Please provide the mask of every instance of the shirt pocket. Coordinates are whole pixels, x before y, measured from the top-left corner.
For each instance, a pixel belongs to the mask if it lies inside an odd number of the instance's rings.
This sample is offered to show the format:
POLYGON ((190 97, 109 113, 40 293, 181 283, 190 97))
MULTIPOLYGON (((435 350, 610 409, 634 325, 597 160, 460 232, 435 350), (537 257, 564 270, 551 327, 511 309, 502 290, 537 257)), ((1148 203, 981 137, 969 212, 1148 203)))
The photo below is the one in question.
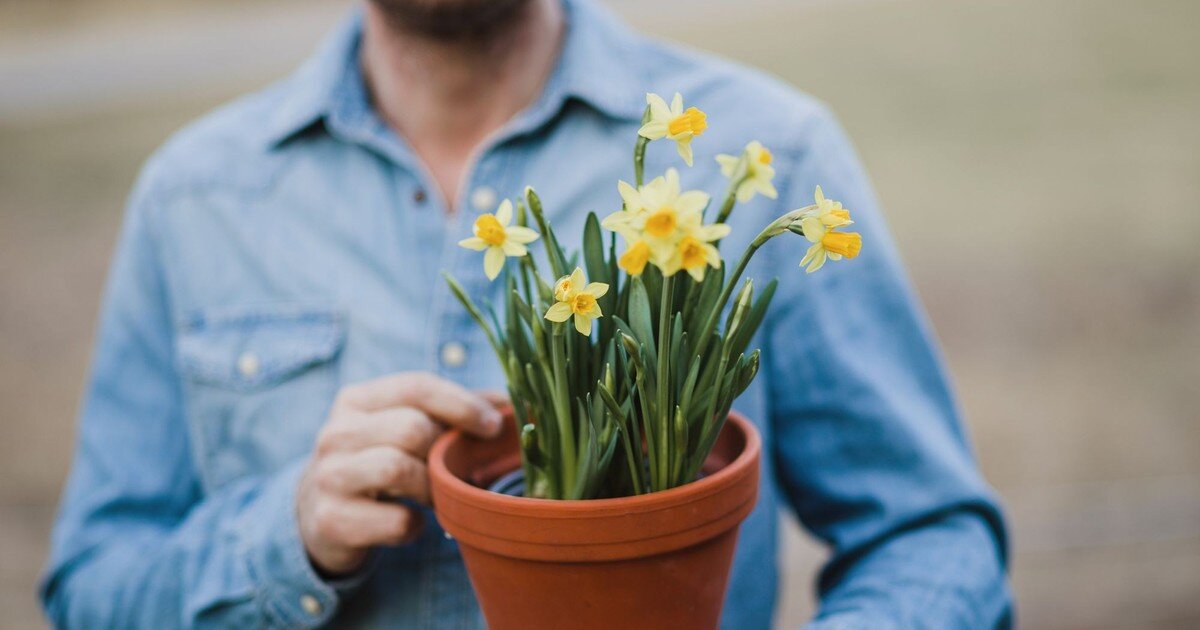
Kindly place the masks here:
POLYGON ((329 409, 339 383, 338 360, 345 338, 344 319, 333 309, 306 306, 285 305, 206 309, 191 314, 180 328, 176 347, 179 370, 183 376, 185 410, 194 453, 205 489, 211 491, 241 477, 269 473, 308 453, 329 409))

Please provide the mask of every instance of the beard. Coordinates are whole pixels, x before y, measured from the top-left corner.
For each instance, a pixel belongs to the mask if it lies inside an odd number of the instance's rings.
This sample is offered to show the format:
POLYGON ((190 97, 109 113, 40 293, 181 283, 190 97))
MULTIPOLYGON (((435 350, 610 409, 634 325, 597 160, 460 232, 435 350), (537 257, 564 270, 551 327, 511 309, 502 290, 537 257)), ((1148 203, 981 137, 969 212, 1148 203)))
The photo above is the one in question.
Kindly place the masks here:
POLYGON ((394 27, 413 34, 439 40, 482 39, 501 31, 518 20, 533 0, 370 0, 386 17, 394 27))

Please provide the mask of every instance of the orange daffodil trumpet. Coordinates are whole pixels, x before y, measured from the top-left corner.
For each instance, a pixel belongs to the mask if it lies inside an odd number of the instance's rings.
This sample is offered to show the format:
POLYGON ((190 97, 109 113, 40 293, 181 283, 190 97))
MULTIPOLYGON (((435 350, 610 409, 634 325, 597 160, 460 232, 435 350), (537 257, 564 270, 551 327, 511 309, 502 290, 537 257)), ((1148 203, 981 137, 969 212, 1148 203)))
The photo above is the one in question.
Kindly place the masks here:
POLYGON ((506 257, 524 257, 528 252, 526 245, 536 240, 539 235, 532 229, 522 226, 510 226, 513 216, 513 206, 510 200, 504 199, 494 214, 482 214, 475 221, 473 227, 474 236, 460 241, 459 246, 477 251, 485 251, 484 262, 485 275, 492 281, 496 278, 503 267, 506 257))
POLYGON ((527 496, 555 499, 584 499, 642 494, 680 486, 696 479, 735 398, 750 385, 760 366, 759 351, 749 348, 775 289, 772 281, 755 296, 756 283, 742 278, 752 257, 767 241, 791 232, 810 242, 800 266, 813 273, 830 260, 853 259, 862 251, 862 235, 842 230, 853 223, 848 210, 816 188, 813 204, 778 215, 751 240, 730 270, 725 266, 720 247, 732 230, 728 221, 738 203, 777 198, 775 157, 760 141, 747 142, 738 154, 720 154, 698 178, 725 179, 726 191, 714 213, 708 192, 683 188, 681 173, 673 167, 645 183, 645 151, 659 139, 670 139, 688 167, 693 164, 693 141, 709 128, 705 113, 676 94, 670 103, 650 93, 633 151, 633 183, 617 182, 621 208, 603 218, 588 214, 578 252, 566 252, 549 222, 536 192, 527 187, 518 206, 508 200, 474 220, 472 236, 459 245, 484 253, 484 273, 491 280, 498 278, 509 258, 520 259, 505 276, 501 308, 479 308, 461 285, 447 275, 448 286, 486 335, 506 376, 519 433, 527 496), (538 239, 546 256, 532 257, 527 246, 538 239))
POLYGON ((565 322, 573 316, 576 330, 581 334, 586 336, 591 334, 593 320, 601 317, 603 314, 597 300, 608 292, 610 285, 597 282, 587 283, 583 270, 577 267, 570 275, 559 279, 555 285, 554 294, 556 301, 546 312, 544 316, 547 320, 558 323, 565 322))
POLYGON ((692 138, 702 135, 707 128, 707 115, 697 107, 689 107, 685 111, 682 94, 676 93, 670 105, 659 95, 651 93, 646 95, 649 108, 649 119, 639 130, 639 135, 650 140, 665 138, 676 141, 678 153, 689 167, 693 165, 693 152, 691 146, 692 138))

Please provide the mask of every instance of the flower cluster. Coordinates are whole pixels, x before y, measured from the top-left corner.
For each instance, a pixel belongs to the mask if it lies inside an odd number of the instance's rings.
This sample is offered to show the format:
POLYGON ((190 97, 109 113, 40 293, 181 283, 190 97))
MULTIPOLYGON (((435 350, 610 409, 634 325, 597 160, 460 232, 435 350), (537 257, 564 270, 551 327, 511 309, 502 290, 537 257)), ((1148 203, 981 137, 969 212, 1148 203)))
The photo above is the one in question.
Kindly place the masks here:
POLYGON ((627 248, 619 260, 619 266, 633 277, 641 275, 649 262, 659 268, 664 276, 671 276, 681 270, 685 271, 698 282, 703 281, 706 267, 718 268, 721 263, 720 254, 712 244, 730 233, 729 226, 722 224, 703 225, 703 213, 709 202, 709 195, 700 191, 681 191, 678 170, 670 169, 664 174, 638 189, 622 180, 617 186, 624 203, 623 209, 606 217, 600 224, 606 229, 619 233, 627 241, 627 248))
POLYGON ((715 156, 728 188, 717 206, 705 191, 684 189, 680 171, 673 167, 646 183, 643 173, 647 146, 660 139, 671 140, 686 166, 693 166, 693 141, 708 130, 707 114, 675 94, 671 102, 650 93, 635 145, 632 182, 618 181, 620 208, 602 219, 589 213, 579 252, 568 255, 549 224, 537 193, 529 188, 517 203, 505 199, 493 213, 480 215, 461 247, 483 252, 484 273, 491 281, 501 277, 509 258, 519 261, 505 276, 503 312, 479 309, 459 284, 447 276, 450 287, 487 336, 505 372, 518 426, 528 496, 573 499, 640 494, 678 486, 695 480, 736 397, 748 386, 758 371, 759 352, 748 348, 774 294, 774 280, 756 296, 753 282, 741 280, 751 258, 767 241, 787 233, 801 235, 811 244, 800 264, 811 274, 829 261, 856 258, 862 247, 862 236, 842 229, 853 224, 848 210, 816 188, 814 203, 779 215, 751 240, 730 272, 719 249, 732 228, 727 222, 736 205, 759 197, 777 199, 775 156, 759 141, 748 142, 739 153, 715 156), (546 254, 544 263, 529 255, 528 244, 540 239, 546 254), (551 284, 538 268, 549 263, 551 284), (624 244, 618 252, 616 234, 624 244))

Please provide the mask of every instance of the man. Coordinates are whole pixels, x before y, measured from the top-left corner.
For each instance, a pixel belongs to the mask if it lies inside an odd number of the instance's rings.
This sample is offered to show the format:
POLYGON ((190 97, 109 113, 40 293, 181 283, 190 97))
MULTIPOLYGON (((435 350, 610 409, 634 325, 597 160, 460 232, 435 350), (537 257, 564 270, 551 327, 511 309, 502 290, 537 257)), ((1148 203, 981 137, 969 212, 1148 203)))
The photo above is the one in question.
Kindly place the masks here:
MULTIPOLYGON (((768 628, 776 598, 777 511, 786 505, 834 552, 820 579, 818 628, 980 628, 1009 625, 1001 513, 972 461, 926 324, 912 297, 867 183, 840 129, 821 105, 758 73, 634 36, 589 0, 372 0, 306 65, 287 81, 216 112, 175 137, 151 160, 133 194, 111 275, 72 475, 64 499, 41 597, 56 625, 75 627, 474 627, 482 623, 457 551, 432 519, 424 461, 431 442, 446 426, 493 436, 501 420, 480 391, 502 388, 502 376, 484 338, 438 277, 448 269, 479 299, 496 299, 500 287, 484 279, 477 256, 456 247, 474 218, 533 184, 562 235, 579 234, 586 210, 614 210, 617 178, 630 179, 629 153, 649 92, 679 93, 708 113, 709 129, 695 141, 696 167, 682 170, 685 187, 720 188, 716 153, 738 153, 747 139, 760 139, 774 152, 779 200, 758 199, 737 210, 728 249, 736 252, 769 218, 809 203, 816 184, 851 208, 866 242, 862 256, 807 277, 797 266, 806 243, 777 238, 759 257, 748 275, 781 280, 773 312, 758 340, 767 357, 761 376, 735 406, 760 424, 766 449, 760 504, 743 526, 724 614, 729 628, 768 628)), ((673 150, 652 144, 647 173, 679 164, 673 150)))

